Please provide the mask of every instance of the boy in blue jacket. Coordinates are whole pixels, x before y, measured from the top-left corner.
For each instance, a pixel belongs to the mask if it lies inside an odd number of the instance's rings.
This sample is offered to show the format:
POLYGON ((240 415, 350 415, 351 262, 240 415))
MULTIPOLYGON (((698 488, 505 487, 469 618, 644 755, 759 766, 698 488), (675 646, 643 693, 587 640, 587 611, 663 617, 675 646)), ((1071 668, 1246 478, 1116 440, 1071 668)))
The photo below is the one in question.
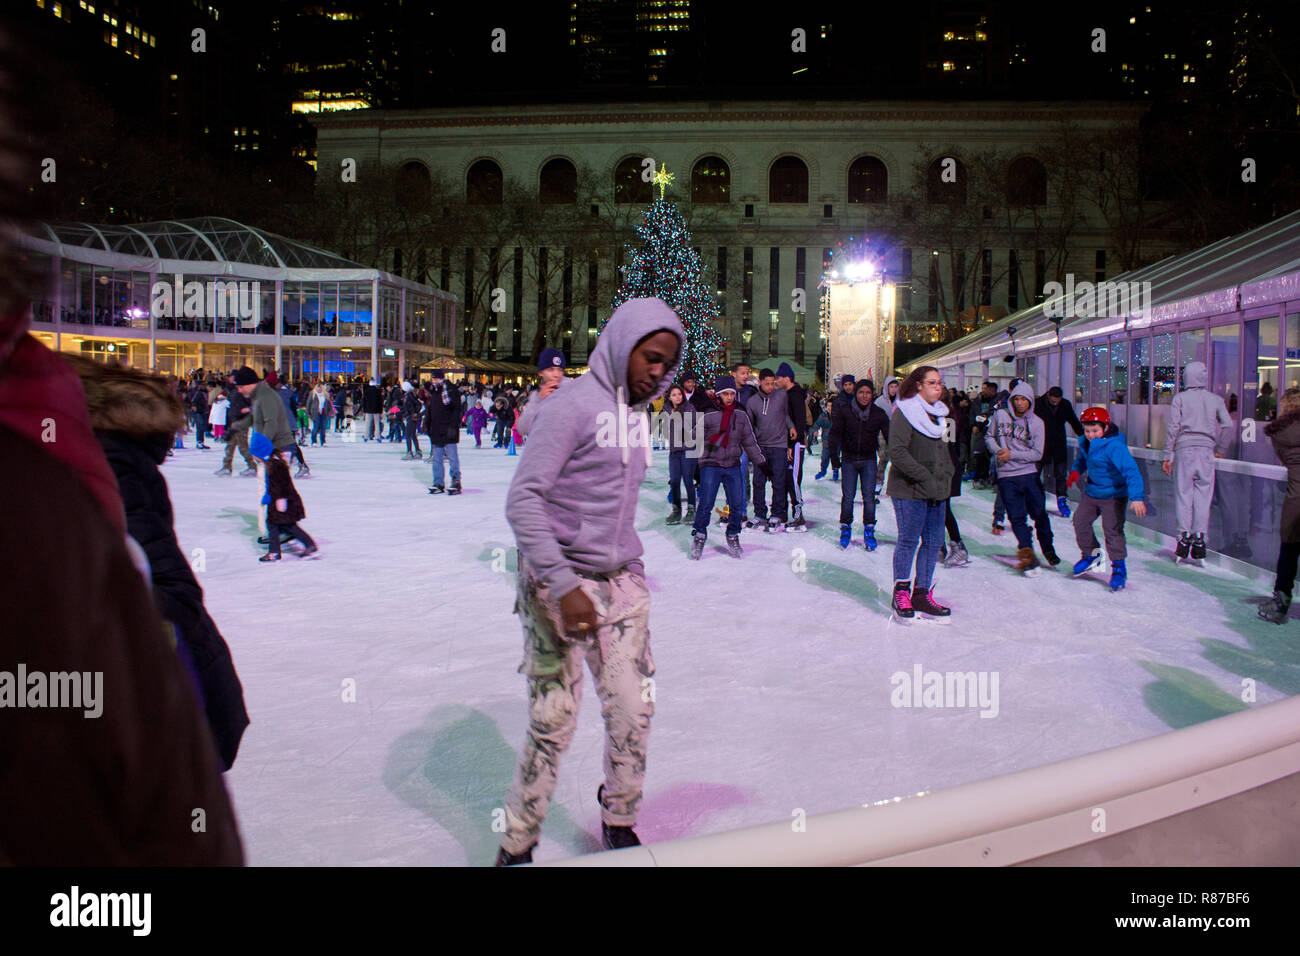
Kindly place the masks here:
POLYGON ((1087 476, 1080 503, 1072 518, 1082 557, 1073 568, 1076 578, 1102 565, 1093 525, 1097 517, 1101 516, 1107 554, 1113 566, 1109 584, 1113 592, 1126 586, 1126 542, 1124 531, 1126 503, 1138 517, 1145 516, 1144 484, 1138 467, 1127 447, 1124 435, 1112 424, 1105 408, 1094 407, 1086 410, 1080 417, 1084 433, 1067 487, 1074 486, 1083 471, 1087 476))

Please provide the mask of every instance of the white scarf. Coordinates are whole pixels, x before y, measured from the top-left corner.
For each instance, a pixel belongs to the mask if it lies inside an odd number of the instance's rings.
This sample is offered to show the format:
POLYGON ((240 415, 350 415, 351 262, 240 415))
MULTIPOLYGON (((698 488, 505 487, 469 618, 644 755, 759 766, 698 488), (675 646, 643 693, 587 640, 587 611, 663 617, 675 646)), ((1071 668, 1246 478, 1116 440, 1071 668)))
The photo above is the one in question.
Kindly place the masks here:
POLYGON ((897 401, 897 409, 901 411, 914 429, 932 439, 939 439, 944 433, 944 419, 950 412, 942 402, 927 404, 918 393, 909 398, 897 401))

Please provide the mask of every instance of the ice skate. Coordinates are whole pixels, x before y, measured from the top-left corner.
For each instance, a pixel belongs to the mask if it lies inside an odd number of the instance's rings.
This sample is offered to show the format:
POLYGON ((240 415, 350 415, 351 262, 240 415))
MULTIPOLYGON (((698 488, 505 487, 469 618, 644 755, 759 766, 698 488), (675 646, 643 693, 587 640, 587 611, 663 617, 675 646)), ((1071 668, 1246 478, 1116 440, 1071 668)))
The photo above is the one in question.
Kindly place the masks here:
POLYGON ((311 474, 310 469, 304 464, 300 466, 295 474, 295 478, 310 478, 311 474))
POLYGON ((786 529, 786 523, 776 518, 771 518, 768 522, 766 529, 767 533, 783 533, 786 529))
POLYGON ((454 478, 451 482, 451 486, 447 493, 450 495, 460 495, 462 491, 461 483, 459 478, 454 478))
POLYGON ((1073 576, 1078 577, 1089 572, 1102 567, 1104 560, 1100 553, 1089 555, 1083 555, 1080 560, 1075 563, 1072 570, 1073 576))
POLYGON ((931 623, 946 624, 951 624, 951 609, 940 605, 933 598, 933 586, 928 590, 923 590, 919 588, 913 588, 911 596, 911 603, 914 613, 919 613, 923 619, 931 623))
POLYGON ((893 598, 891 604, 894 618, 903 624, 909 625, 913 623, 915 616, 915 611, 912 604, 910 582, 906 581, 894 583, 893 598))
POLYGON ((445 487, 441 484, 436 484, 429 489, 429 494, 441 494, 445 493, 445 487))
POLYGON ((1175 564, 1179 563, 1184 560, 1188 559, 1192 543, 1190 536, 1185 530, 1180 535, 1175 550, 1175 564))
POLYGON ((1191 538, 1191 548, 1190 552, 1191 558, 1197 561, 1202 567, 1207 553, 1207 545, 1203 534, 1197 533, 1191 538))
POLYGON ((689 559, 697 561, 701 559, 702 554, 706 539, 706 535, 697 532, 692 534, 692 538, 691 549, 689 559))
POLYGON ((801 513, 785 526, 786 533, 806 533, 808 529, 807 525, 801 513))
POLYGON ((1052 544, 1039 544, 1044 557, 1050 566, 1054 568, 1061 563, 1060 556, 1056 553, 1052 544))
POLYGON ((245 477, 255 477, 257 474, 257 469, 254 467, 249 467, 239 473, 240 476, 245 477))
POLYGON ((865 525, 864 532, 864 546, 867 552, 874 552, 878 546, 875 534, 875 524, 865 525))
POLYGON ((507 852, 504 848, 500 848, 496 859, 495 866, 500 867, 530 864, 533 862, 532 853, 536 845, 525 850, 522 854, 514 855, 507 852))
POLYGON ((298 556, 301 559, 311 558, 317 554, 319 550, 318 546, 313 543, 303 547, 298 556))
POLYGON ((1017 555, 1018 561, 1017 568, 1025 577, 1034 577, 1041 573, 1041 564, 1038 560, 1032 547, 1018 548, 1017 555))
POLYGON ((1284 623, 1287 619, 1292 598, 1290 594, 1280 591, 1274 591, 1271 600, 1258 608, 1258 616, 1262 619, 1280 625, 1284 623))
POLYGON ((214 475, 227 475, 227 476, 232 474, 232 469, 224 466, 213 472, 214 475))
POLYGON ((958 541, 953 543, 944 562, 944 568, 950 568, 965 567, 970 563, 969 556, 963 542, 958 541))
POLYGON ((688 505, 682 519, 684 523, 692 523, 695 515, 695 505, 688 505))
POLYGON ((414 456, 409 452, 401 456, 401 461, 410 461, 415 460, 414 456))
POLYGON ((1003 533, 1005 529, 1003 523, 997 520, 994 520, 991 527, 991 532, 995 535, 999 535, 1003 533))
POLYGON ((673 508, 670 514, 666 517, 665 522, 668 525, 679 525, 682 521, 682 513, 680 505, 673 508))
POLYGON ((826 474, 826 470, 822 470, 814 475, 814 480, 822 480, 826 474))
POLYGON ((1116 592, 1126 587, 1126 569, 1124 560, 1120 559, 1112 562, 1112 573, 1109 582, 1109 587, 1112 592, 1116 592))
POLYGON ((734 558, 740 558, 743 552, 738 535, 733 535, 727 534, 726 540, 729 553, 734 558))
POLYGON ((841 524, 839 544, 840 548, 846 550, 849 548, 852 535, 852 526, 848 524, 841 524))
POLYGON ((1058 511, 1061 517, 1065 518, 1069 518, 1071 514, 1068 502, 1068 498, 1065 496, 1058 496, 1057 499, 1058 511))
POLYGON ((760 518, 756 520, 746 519, 742 521, 741 531, 746 533, 753 532, 766 532, 768 528, 767 518, 760 518))
POLYGON ((268 552, 268 553, 261 556, 258 560, 262 563, 268 563, 282 560, 281 554, 268 552))

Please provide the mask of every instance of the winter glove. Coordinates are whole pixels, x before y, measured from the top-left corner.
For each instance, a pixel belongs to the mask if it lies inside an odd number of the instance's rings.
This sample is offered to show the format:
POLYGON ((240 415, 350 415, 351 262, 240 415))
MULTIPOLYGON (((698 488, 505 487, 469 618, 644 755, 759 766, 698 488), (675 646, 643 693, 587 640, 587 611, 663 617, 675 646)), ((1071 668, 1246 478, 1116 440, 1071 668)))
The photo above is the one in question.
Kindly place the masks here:
POLYGON ((1079 482, 1080 478, 1080 473, 1077 471, 1071 471, 1068 477, 1067 484, 1067 490, 1079 482))

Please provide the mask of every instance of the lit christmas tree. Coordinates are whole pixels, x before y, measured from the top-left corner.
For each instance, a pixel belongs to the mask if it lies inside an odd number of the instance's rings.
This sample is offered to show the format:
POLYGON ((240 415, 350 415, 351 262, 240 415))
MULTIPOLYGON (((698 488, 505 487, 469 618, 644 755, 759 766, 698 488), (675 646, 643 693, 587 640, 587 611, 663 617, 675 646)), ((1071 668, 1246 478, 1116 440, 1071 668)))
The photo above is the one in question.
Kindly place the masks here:
POLYGON ((702 278, 703 266, 700 256, 692 249, 692 238, 676 205, 664 199, 664 188, 674 177, 662 166, 654 177, 660 188, 660 196, 652 204, 636 231, 641 240, 640 248, 627 247, 627 263, 622 267, 623 281, 613 300, 613 309, 632 298, 655 297, 662 299, 677 313, 687 333, 687 340, 679 372, 694 371, 702 384, 710 383, 724 368, 716 359, 724 343, 711 322, 716 315, 714 297, 702 278))

